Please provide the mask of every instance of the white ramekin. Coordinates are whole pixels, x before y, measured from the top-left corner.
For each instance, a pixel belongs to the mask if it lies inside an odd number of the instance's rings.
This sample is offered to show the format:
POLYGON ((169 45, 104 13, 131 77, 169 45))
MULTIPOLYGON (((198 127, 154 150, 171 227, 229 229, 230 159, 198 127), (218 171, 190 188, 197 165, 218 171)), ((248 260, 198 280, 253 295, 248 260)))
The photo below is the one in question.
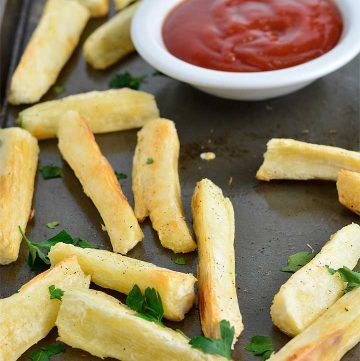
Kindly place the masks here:
POLYGON ((315 80, 338 69, 353 59, 360 51, 360 0, 338 0, 337 3, 343 16, 344 28, 342 36, 338 44, 329 52, 318 58, 303 64, 286 69, 264 72, 242 73, 218 71, 199 67, 185 62, 170 54, 164 44, 162 36, 162 25, 169 12, 183 0, 144 0, 135 15, 132 24, 132 39, 139 54, 149 63, 158 70, 171 77, 189 84, 203 91, 220 97, 241 100, 261 100, 276 97, 290 93, 304 87, 315 80))

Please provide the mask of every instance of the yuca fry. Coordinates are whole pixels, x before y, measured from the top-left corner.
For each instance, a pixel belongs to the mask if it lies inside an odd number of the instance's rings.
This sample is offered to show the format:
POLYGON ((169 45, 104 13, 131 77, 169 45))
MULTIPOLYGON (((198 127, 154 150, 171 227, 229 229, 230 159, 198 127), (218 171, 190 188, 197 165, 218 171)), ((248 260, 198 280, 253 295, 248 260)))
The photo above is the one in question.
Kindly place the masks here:
POLYGON ((0 300, 0 361, 15 361, 30 347, 45 337, 55 325, 55 323, 60 305, 60 301, 55 299, 50 299, 49 287, 52 285, 63 290, 66 294, 70 289, 89 288, 90 278, 84 274, 77 262, 76 257, 72 257, 62 261, 56 266, 34 278, 22 287, 19 292, 7 298, 0 300))
POLYGON ((150 360, 163 361, 205 361, 226 360, 222 357, 209 355, 191 347, 188 340, 178 332, 136 316, 134 312, 112 297, 101 292, 90 290, 68 292, 64 295, 61 307, 56 322, 59 334, 59 340, 73 347, 81 349, 101 358, 111 357, 123 361, 146 361, 150 360))
POLYGON ((196 244, 186 223, 181 201, 179 178, 178 171, 179 141, 174 123, 166 119, 159 118, 148 122, 138 133, 138 139, 133 162, 133 181, 132 185, 134 196, 136 217, 141 222, 149 215, 153 227, 158 233, 162 246, 170 249, 177 253, 183 253, 190 252, 196 249, 196 244))
POLYGON ((17 260, 20 246, 22 238, 18 227, 19 225, 25 230, 31 212, 32 196, 33 198, 35 176, 37 167, 39 149, 37 141, 31 134, 24 130, 17 128, 9 128, 5 129, 0 129, 0 265, 8 264, 17 260))
POLYGON ((59 141, 58 146, 63 157, 68 163, 81 183, 83 187, 85 194, 89 196, 98 210, 103 220, 110 238, 114 252, 125 254, 143 239, 143 234, 132 209, 122 191, 113 169, 101 152, 90 129, 85 122, 77 112, 69 111, 64 115, 59 124, 58 133, 58 137, 59 141))
POLYGON ((91 275, 92 282, 104 288, 112 289, 127 294, 131 291, 134 285, 137 284, 143 293, 147 287, 155 288, 161 296, 164 308, 164 315, 167 319, 175 321, 181 321, 192 306, 195 298, 194 287, 196 279, 192 274, 185 274, 158 267, 152 264, 103 250, 85 249, 62 243, 59 243, 51 248, 49 255, 52 264, 55 264, 64 259, 70 256, 76 255, 79 263, 85 273, 91 275))
POLYGON ((360 215, 360 173, 350 172, 352 171, 341 170, 338 174, 337 187, 339 199, 339 202, 346 207, 359 215, 360 215))
POLYGON ((279 292, 275 297, 271 309, 271 316, 274 323, 279 329, 290 336, 294 336, 302 332, 343 295, 345 284, 340 278, 338 274, 333 276, 328 271, 327 266, 336 269, 345 266, 352 269, 356 266, 360 257, 360 226, 356 224, 352 224, 343 228, 333 235, 330 240, 322 249, 320 253, 307 264, 290 277, 288 281, 281 287, 279 292))
POLYGON ((199 296, 199 309, 203 333, 208 337, 215 338, 220 338, 219 324, 221 320, 228 320, 235 329, 234 344, 244 328, 238 302, 235 281, 234 233, 234 211, 230 200, 224 197, 220 188, 206 178, 197 183, 192 200, 192 212, 195 232, 198 244, 199 260, 198 268, 199 296))
POLYGON ((21 104, 37 102, 48 90, 55 82, 61 70, 72 54, 78 43, 81 34, 90 16, 90 14, 87 8, 75 1, 61 0, 49 0, 46 4, 42 17, 29 42, 12 78, 9 93, 9 102, 12 104, 21 104))
POLYGON ((107 15, 109 11, 109 0, 74 0, 77 1, 84 6, 87 7, 90 12, 92 18, 93 17, 101 17, 107 15))
POLYGON ((340 361, 344 354, 360 342, 360 286, 342 297, 333 305, 319 318, 310 326, 300 334, 294 338, 279 351, 272 356, 268 361, 308 361, 312 360, 321 361, 340 361))
POLYGON ((130 4, 138 0, 114 0, 116 10, 119 11, 123 9, 129 5, 130 4))
POLYGON ((269 181, 273 179, 285 179, 304 180, 315 179, 332 180, 336 181, 338 173, 341 169, 356 171, 360 171, 360 153, 330 146, 312 144, 298 141, 291 139, 271 139, 267 145, 267 151, 264 156, 264 161, 257 173, 256 178, 260 180, 269 181))
POLYGON ((49 101, 38 104, 26 109, 19 114, 18 123, 21 127, 27 130, 39 139, 56 138, 57 129, 60 118, 68 110, 78 111, 86 121, 93 133, 104 133, 142 127, 148 120, 159 117, 159 112, 154 97, 150 94, 125 88, 102 91, 95 91, 69 96, 59 100, 49 101))
POLYGON ((95 30, 87 39, 84 44, 83 50, 86 61, 95 69, 104 69, 112 65, 127 55, 135 50, 131 37, 130 30, 132 18, 140 3, 140 1, 129 6, 117 14, 115 16, 95 30))

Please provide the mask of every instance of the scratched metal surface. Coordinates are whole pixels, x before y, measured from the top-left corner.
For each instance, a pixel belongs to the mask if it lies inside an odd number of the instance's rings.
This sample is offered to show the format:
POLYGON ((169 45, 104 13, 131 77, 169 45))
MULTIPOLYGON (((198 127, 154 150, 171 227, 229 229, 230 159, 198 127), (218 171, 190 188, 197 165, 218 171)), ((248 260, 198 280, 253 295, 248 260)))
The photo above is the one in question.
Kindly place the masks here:
MULTIPOLYGON (((286 262, 288 255, 306 249, 309 243, 317 252, 333 232, 352 222, 358 222, 359 218, 338 204, 335 184, 331 182, 295 182, 283 181, 267 183, 256 182, 255 173, 261 162, 266 143, 272 137, 288 137, 311 142, 333 145, 359 151, 359 64, 359 57, 339 71, 294 94, 270 101, 256 102, 240 102, 218 99, 200 92, 187 85, 165 77, 152 76, 153 69, 138 56, 133 55, 106 71, 95 71, 86 65, 79 46, 56 83, 65 87, 66 91, 62 96, 86 91, 107 89, 109 80, 117 71, 126 70, 139 75, 147 74, 148 79, 141 89, 155 94, 162 116, 175 120, 181 142, 180 173, 183 202, 190 222, 190 200, 196 181, 208 177, 221 187, 234 204, 236 220, 236 261, 238 296, 246 328, 235 348, 234 360, 257 360, 243 349, 253 335, 271 335, 277 350, 289 340, 271 324, 269 309, 274 295, 290 275, 278 271, 286 262), (216 152, 216 159, 209 162, 201 160, 199 154, 204 151, 216 152), (229 184, 230 176, 234 181, 229 184)), ((101 230, 101 218, 89 198, 85 196, 79 183, 71 170, 61 159, 54 139, 41 142, 40 166, 52 163, 64 166, 63 178, 45 181, 37 174, 34 201, 35 217, 28 226, 27 233, 32 240, 42 240, 64 229, 75 235, 91 240, 105 249, 110 249, 110 244, 106 233, 101 230), (45 224, 56 219, 62 225, 55 230, 46 229, 45 224)), ((124 191, 132 204, 131 179, 132 158, 136 142, 136 130, 97 136, 96 138, 103 152, 115 169, 128 174, 128 179, 120 181, 124 191)), ((197 256, 193 254, 185 255, 189 265, 179 266, 174 263, 175 255, 161 247, 149 223, 143 225, 145 239, 129 255, 158 265, 185 272, 196 272, 197 256)), ((22 245, 18 262, 0 268, 0 297, 8 297, 36 274, 26 266, 27 249, 22 245)), ((16 39, 21 52, 37 22, 45 0, 31 1, 25 25, 16 39)), ((200 335, 199 312, 194 308, 182 323, 168 323, 171 327, 180 328, 190 336, 200 335)), ((85 352, 67 347, 66 353, 53 357, 57 361, 96 360, 85 352)), ((21 107, 7 107, 5 103, 5 126, 12 126, 21 107)), ((347 353, 344 361, 356 361, 360 359, 360 346, 347 353)), ((82 42, 103 20, 91 20, 82 37, 82 42)), ((55 328, 49 336, 31 349, 56 341, 57 333, 55 328)), ((51 89, 43 100, 58 98, 51 89)), ((27 361, 30 349, 19 359, 27 361)), ((8 37, 9 47, 15 41, 13 35, 8 37)), ((17 52, 13 57, 15 63, 19 56, 17 52)))

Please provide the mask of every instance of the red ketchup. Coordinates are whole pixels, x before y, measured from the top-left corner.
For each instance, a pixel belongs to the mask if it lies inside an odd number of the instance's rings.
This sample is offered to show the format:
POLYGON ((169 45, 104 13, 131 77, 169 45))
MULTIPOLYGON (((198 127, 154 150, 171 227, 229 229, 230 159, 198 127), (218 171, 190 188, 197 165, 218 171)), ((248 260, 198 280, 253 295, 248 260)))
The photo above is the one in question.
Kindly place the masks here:
POLYGON ((338 8, 333 0, 185 0, 170 13, 164 23, 162 32, 165 45, 170 53, 186 62, 205 68, 233 72, 253 72, 266 71, 286 68, 307 62, 320 56, 332 49, 340 39, 343 27, 342 18, 338 8))

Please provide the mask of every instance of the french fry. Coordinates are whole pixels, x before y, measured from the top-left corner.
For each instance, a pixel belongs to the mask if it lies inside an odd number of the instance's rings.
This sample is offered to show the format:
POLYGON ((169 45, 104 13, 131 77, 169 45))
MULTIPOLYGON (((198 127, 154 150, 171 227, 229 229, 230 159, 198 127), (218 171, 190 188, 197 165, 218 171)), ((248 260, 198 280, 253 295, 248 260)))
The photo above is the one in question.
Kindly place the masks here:
POLYGON ((12 104, 24 104, 37 102, 48 90, 55 82, 61 70, 72 54, 78 43, 81 34, 90 16, 90 14, 87 8, 75 1, 61 0, 48 0, 46 4, 42 17, 29 42, 12 78, 9 93, 9 102, 12 104))
POLYGON ((273 179, 289 179, 300 180, 319 179, 336 181, 338 172, 342 169, 360 172, 360 152, 351 151, 335 147, 302 142, 291 139, 271 139, 267 145, 267 151, 264 156, 264 162, 256 174, 256 178, 260 180, 269 181, 273 179))
POLYGON ((168 328, 135 316, 135 312, 129 309, 114 298, 98 291, 90 290, 85 291, 78 290, 65 293, 56 323, 59 334, 59 340, 73 347, 81 349, 101 358, 111 357, 123 361, 146 361, 150 360, 165 361, 215 361, 227 360, 222 357, 206 354, 199 350, 192 348, 188 340, 178 332, 168 328))
POLYGON ((244 328, 238 302, 235 281, 234 233, 234 211, 230 200, 224 197, 220 188, 206 178, 197 183, 192 200, 192 212, 195 232, 198 244, 199 259, 198 270, 199 292, 199 309, 203 333, 208 337, 215 338, 220 338, 219 324, 221 320, 228 320, 235 329, 234 344, 244 328))
POLYGON ((131 39, 130 30, 132 18, 140 3, 140 2, 131 5, 117 14, 115 16, 95 30, 87 39, 84 44, 83 50, 86 61, 95 69, 104 69, 112 65, 127 55, 136 50, 131 39))
POLYGON ((274 323, 279 329, 290 336, 295 336, 302 332, 320 316, 343 295, 345 284, 337 274, 333 276, 328 271, 327 266, 336 269, 345 266, 352 269, 356 266, 360 257, 360 226, 356 224, 352 224, 343 228, 333 235, 330 240, 322 249, 320 253, 313 258, 310 262, 295 273, 289 279, 280 289, 278 293, 275 297, 271 309, 271 316, 274 323))
POLYGON ((81 267, 85 273, 91 275, 92 282, 104 288, 112 289, 127 294, 130 292, 136 283, 143 293, 147 287, 155 288, 161 296, 164 308, 164 315, 167 319, 175 321, 181 321, 192 306, 195 298, 194 287, 196 279, 192 274, 185 274, 158 267, 152 264, 103 250, 89 249, 84 249, 67 244, 59 243, 51 248, 49 255, 52 264, 56 264, 66 258, 72 256, 76 256, 81 267))
POLYGON ((339 202, 346 207, 359 215, 360 215, 360 173, 350 172, 352 171, 341 170, 338 174, 337 187, 339 199, 339 202))
POLYGON ((269 361, 340 361, 343 356, 352 348, 360 342, 360 286, 342 297, 333 305, 319 318, 310 326, 300 334, 294 338, 277 353, 273 354, 269 361))
POLYGON ((62 261, 56 266, 34 278, 20 289, 19 292, 7 298, 0 300, 0 361, 15 361, 30 347, 45 337, 55 325, 56 320, 60 305, 60 301, 56 299, 50 299, 49 287, 53 285, 66 293, 71 289, 89 288, 90 278, 84 274, 77 262, 76 257, 72 257, 62 261))
POLYGON ((84 6, 87 7, 90 12, 92 18, 93 17, 102 17, 108 14, 109 10, 109 0, 75 0, 77 1, 84 6))
POLYGON ((174 123, 166 119, 159 118, 149 122, 138 132, 138 141, 135 152, 133 163, 133 182, 132 186, 134 195, 135 205, 135 212, 137 219, 141 222, 149 215, 153 227, 158 233, 161 244, 177 253, 181 252, 183 253, 190 252, 196 249, 196 244, 186 223, 181 201, 179 178, 178 171, 179 141, 174 123))
POLYGON ((126 89, 116 89, 104 91, 96 91, 69 96, 59 100, 49 101, 38 104, 26 109, 19 114, 18 123, 21 127, 27 130, 39 139, 55 138, 56 136, 59 120, 64 113, 69 110, 78 111, 88 124, 93 133, 104 133, 130 129, 142 127, 148 120, 159 117, 159 112, 154 98, 151 94, 124 88, 126 89))
POLYGON ((18 227, 20 226, 25 230, 31 212, 32 196, 33 198, 35 176, 37 167, 39 149, 37 141, 31 134, 24 130, 17 128, 9 128, 5 129, 0 129, 0 265, 8 264, 17 260, 20 246, 22 238, 18 227))
POLYGON ((89 196, 98 210, 103 220, 110 238, 114 252, 125 254, 143 239, 143 234, 132 209, 122 191, 113 169, 101 152, 90 129, 85 122, 77 112, 69 111, 64 116, 59 123, 58 134, 59 141, 58 146, 63 157, 68 163, 73 170, 83 187, 85 194, 89 196))
POLYGON ((138 0, 114 0, 116 10, 119 11, 123 9, 129 5, 130 4, 138 0))

